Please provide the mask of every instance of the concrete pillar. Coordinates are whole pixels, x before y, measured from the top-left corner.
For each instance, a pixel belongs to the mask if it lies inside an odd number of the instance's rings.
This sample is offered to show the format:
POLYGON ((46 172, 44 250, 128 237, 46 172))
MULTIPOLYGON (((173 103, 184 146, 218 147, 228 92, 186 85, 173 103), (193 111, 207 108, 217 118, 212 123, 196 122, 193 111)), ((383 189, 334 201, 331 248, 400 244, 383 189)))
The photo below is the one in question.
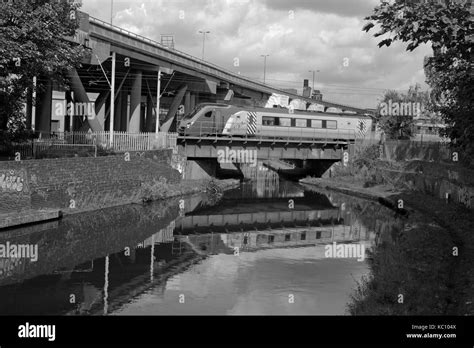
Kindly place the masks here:
POLYGON ((65 94, 66 108, 65 112, 66 112, 64 119, 64 132, 68 132, 71 131, 71 116, 73 115, 72 102, 73 100, 71 91, 66 91, 65 94))
POLYGON ((196 106, 197 98, 196 100, 196 95, 193 93, 191 93, 190 106, 191 110, 195 110, 194 109, 196 106))
POLYGON ((187 114, 191 112, 191 92, 187 91, 185 95, 185 104, 184 102, 185 110, 185 114, 187 114))
POLYGON ((134 133, 140 133, 141 107, 141 102, 142 80, 142 71, 136 71, 135 76, 132 83, 131 97, 130 106, 130 115, 129 132, 134 133))
POLYGON ((140 116, 141 114, 140 121, 140 132, 146 132, 146 104, 145 106, 142 102, 141 104, 140 111, 141 111, 140 116))
POLYGON ((107 109, 107 105, 106 105, 109 101, 108 96, 109 98, 110 92, 108 91, 104 91, 100 93, 95 102, 95 111, 97 120, 101 128, 102 129, 106 129, 104 128, 105 122, 107 109))
POLYGON ((110 116, 110 98, 111 98, 110 94, 109 94, 106 100, 105 107, 105 113, 106 117, 104 121, 104 130, 108 131, 109 130, 111 117, 110 116))
POLYGON ((41 81, 45 89, 38 94, 37 99, 38 107, 35 122, 35 131, 49 134, 51 131, 52 105, 53 89, 53 84, 52 80, 48 79, 43 79, 39 81, 41 81))
POLYGON ((114 131, 120 131, 121 127, 121 120, 122 122, 121 113, 121 109, 123 93, 119 92, 116 100, 115 103, 114 114, 115 112, 114 119, 114 131))
POLYGON ((128 121, 128 108, 129 104, 128 102, 129 96, 127 91, 121 91, 121 97, 120 116, 121 114, 120 130, 125 132, 129 129, 127 129, 128 121))
MULTIPOLYGON (((74 99, 75 103, 80 103, 84 106, 89 105, 90 101, 85 88, 78 74, 77 70, 74 69, 68 72, 69 76, 71 89, 74 93, 74 99)), ((89 126, 92 131, 101 131, 103 130, 100 125, 99 121, 95 118, 88 118, 86 117, 84 121, 89 126)), ((89 108, 87 107, 84 109, 89 110, 89 108)), ((81 117, 81 124, 83 123, 81 117)), ((74 117, 75 119, 80 117, 74 117)))
POLYGON ((194 108, 195 108, 198 101, 198 99, 196 95, 197 94, 191 93, 191 109, 194 110, 194 108))
POLYGON ((149 132, 154 132, 155 128, 154 125, 154 112, 153 101, 152 97, 148 94, 147 96, 147 100, 146 119, 146 131, 149 132))

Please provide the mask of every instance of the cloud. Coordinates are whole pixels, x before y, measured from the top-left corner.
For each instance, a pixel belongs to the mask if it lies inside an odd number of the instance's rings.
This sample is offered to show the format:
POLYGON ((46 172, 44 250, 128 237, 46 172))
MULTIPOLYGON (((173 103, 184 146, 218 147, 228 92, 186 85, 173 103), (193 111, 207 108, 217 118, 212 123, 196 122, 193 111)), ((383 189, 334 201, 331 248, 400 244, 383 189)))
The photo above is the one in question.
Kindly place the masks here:
POLYGON ((332 14, 350 17, 360 17, 362 18, 369 15, 374 7, 381 1, 377 0, 290 0, 292 1, 284 0, 265 0, 266 6, 270 9, 292 11, 305 10, 309 10, 315 13, 332 14))
MULTIPOLYGON (((198 31, 204 29, 210 31, 205 40, 205 57, 211 62, 229 70, 257 79, 263 80, 263 54, 269 54, 267 61, 267 83, 283 88, 302 88, 303 79, 313 80, 309 70, 321 70, 316 75, 316 88, 322 91, 325 99, 343 103, 352 102, 356 106, 373 107, 385 89, 406 89, 410 84, 419 83, 426 88, 422 66, 424 56, 431 53, 430 47, 425 45, 412 52, 405 52, 406 44, 396 43, 387 48, 377 48, 378 40, 361 30, 364 23, 363 19, 377 4, 379 0, 331 0, 291 1, 269 0, 265 1, 245 0, 159 0, 114 1, 114 24, 144 36, 160 41, 160 34, 174 34, 176 49, 198 57, 202 55, 203 37, 198 31)), ((83 11, 110 22, 110 5, 100 0, 84 0, 83 11)))

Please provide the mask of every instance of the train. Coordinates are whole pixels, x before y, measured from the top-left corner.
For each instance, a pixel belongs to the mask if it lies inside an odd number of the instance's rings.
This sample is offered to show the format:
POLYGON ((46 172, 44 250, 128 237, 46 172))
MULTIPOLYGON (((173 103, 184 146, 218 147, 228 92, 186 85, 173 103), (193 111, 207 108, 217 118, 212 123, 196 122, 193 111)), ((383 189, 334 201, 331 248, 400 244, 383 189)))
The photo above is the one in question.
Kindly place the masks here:
POLYGON ((372 129, 372 117, 365 115, 338 113, 340 114, 316 111, 305 111, 274 108, 265 108, 238 106, 215 103, 204 103, 197 106, 193 111, 182 118, 178 126, 178 133, 192 137, 224 136, 235 137, 282 138, 317 139, 315 138, 354 140, 358 138, 364 138, 372 129))

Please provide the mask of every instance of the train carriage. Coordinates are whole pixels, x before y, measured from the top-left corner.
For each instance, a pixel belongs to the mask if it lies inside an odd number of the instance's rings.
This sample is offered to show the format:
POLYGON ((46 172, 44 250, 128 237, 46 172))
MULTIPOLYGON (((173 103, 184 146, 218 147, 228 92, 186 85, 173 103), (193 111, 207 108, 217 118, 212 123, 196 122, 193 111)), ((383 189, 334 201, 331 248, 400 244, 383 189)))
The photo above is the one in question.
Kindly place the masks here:
POLYGON ((279 138, 286 139, 290 138, 309 139, 335 139, 352 140, 365 137, 371 130, 372 120, 369 116, 360 115, 328 113, 296 110, 292 113, 285 109, 278 109, 243 107, 220 104, 201 104, 191 113, 183 118, 180 123, 179 132, 188 136, 217 136, 279 138))

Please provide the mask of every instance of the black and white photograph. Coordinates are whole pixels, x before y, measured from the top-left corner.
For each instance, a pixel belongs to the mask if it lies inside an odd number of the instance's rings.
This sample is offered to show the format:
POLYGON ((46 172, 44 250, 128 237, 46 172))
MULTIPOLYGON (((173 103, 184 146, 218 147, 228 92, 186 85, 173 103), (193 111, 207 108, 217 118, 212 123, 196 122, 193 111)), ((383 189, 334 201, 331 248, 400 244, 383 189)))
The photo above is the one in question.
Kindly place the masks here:
POLYGON ((166 344, 281 343, 386 344, 468 346, 474 344, 474 145, 473 0, 0 0, 0 347, 69 344, 166 344))

